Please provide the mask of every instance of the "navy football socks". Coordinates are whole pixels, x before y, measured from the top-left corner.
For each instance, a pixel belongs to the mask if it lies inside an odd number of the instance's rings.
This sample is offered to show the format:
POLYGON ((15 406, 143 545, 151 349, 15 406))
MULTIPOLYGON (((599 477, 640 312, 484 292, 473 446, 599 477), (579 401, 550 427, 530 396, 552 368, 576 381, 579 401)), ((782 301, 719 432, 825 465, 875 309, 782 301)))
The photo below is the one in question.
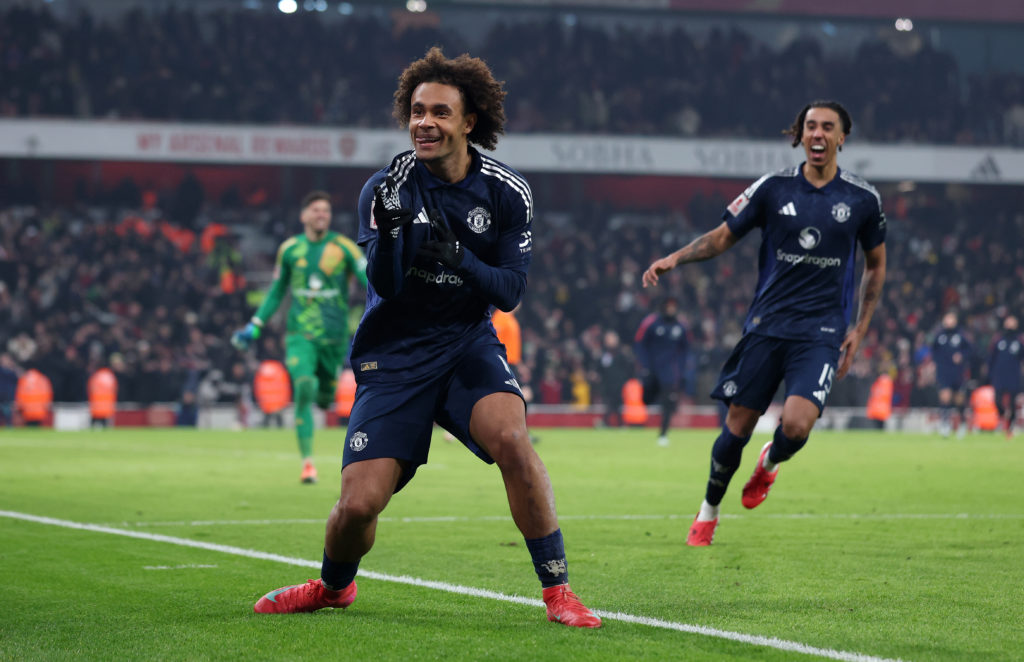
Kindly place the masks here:
POLYGON ((567 564, 565 557, 563 538, 560 529, 542 538, 524 539, 532 558, 538 578, 544 588, 568 583, 567 564))
POLYGON ((338 562, 332 561, 324 550, 321 573, 321 579, 324 587, 330 590, 342 590, 348 586, 354 579, 357 573, 359 562, 338 562))
POLYGON ((727 426, 723 426, 721 433, 714 443, 711 454, 711 467, 705 499, 709 505, 716 506, 720 504, 728 487, 730 480, 740 464, 743 449, 751 437, 738 437, 731 432, 727 426))
POLYGON ((772 445, 768 453, 767 461, 776 464, 789 460, 807 443, 808 438, 796 440, 790 438, 783 434, 781 423, 777 428, 775 432, 772 445))

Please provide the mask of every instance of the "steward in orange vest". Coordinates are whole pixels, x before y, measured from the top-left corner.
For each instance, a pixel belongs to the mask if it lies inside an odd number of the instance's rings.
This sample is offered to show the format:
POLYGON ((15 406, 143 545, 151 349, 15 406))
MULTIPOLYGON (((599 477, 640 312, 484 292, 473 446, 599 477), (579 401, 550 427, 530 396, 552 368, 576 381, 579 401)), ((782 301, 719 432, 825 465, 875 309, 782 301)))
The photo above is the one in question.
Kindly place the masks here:
POLYGON ((15 403, 26 425, 39 426, 43 425, 53 401, 52 383, 46 376, 37 370, 31 369, 25 372, 19 380, 16 390, 15 403))
POLYGON ((268 425, 273 418, 279 428, 283 425, 283 418, 281 412, 291 401, 292 396, 290 378, 286 369, 280 361, 274 360, 265 360, 259 366, 254 377, 254 395, 258 405, 264 414, 264 426, 268 425))
POLYGON ((357 384, 352 370, 347 368, 342 371, 337 384, 335 403, 336 407, 336 413, 339 418, 339 424, 346 424, 350 415, 353 406, 357 384))
POLYGON ((499 341, 505 345, 508 363, 512 366, 518 366, 522 360, 521 328, 513 313, 508 313, 495 309, 492 314, 491 322, 495 329, 499 341))
POLYGON ((871 386, 866 413, 869 419, 883 423, 891 417, 894 386, 893 378, 887 373, 882 373, 871 386))
POLYGON ((87 387, 92 426, 101 426, 105 427, 112 424, 116 409, 117 393, 118 386, 115 374, 109 368, 103 367, 94 372, 88 380, 87 387))
POLYGON ((973 426, 978 429, 992 431, 998 428, 1000 419, 994 386, 988 385, 978 388, 973 391, 970 398, 973 416, 973 426))
POLYGON ((645 424, 648 417, 647 408, 643 400, 643 386, 640 380, 636 378, 631 378, 625 382, 622 388, 623 407, 622 414, 622 419, 624 423, 628 425, 641 426, 645 424))

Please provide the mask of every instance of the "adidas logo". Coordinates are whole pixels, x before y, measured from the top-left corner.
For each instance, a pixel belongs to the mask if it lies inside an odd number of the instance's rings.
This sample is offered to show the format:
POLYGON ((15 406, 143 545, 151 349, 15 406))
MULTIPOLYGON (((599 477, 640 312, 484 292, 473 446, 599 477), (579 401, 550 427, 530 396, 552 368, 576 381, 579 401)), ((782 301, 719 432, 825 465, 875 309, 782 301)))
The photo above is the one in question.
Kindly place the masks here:
POLYGON ((987 180, 992 181, 1001 179, 1001 171, 998 164, 995 160, 992 155, 988 155, 971 170, 970 175, 972 179, 981 180, 987 180))
POLYGON ((778 210, 778 214, 783 215, 792 216, 796 216, 796 211, 795 206, 793 202, 789 202, 778 210))
POLYGON ((824 390, 818 390, 813 392, 813 396, 820 401, 823 405, 827 396, 827 392, 824 390))

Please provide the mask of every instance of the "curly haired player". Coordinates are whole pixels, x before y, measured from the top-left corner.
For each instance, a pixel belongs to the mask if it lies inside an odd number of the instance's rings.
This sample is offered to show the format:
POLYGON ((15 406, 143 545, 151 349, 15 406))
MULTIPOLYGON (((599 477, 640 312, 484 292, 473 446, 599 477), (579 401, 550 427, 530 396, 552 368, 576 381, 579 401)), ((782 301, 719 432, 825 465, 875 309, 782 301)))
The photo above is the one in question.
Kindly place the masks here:
POLYGON ((321 578, 270 592, 254 605, 258 613, 287 613, 350 605, 356 596, 355 577, 360 560, 373 546, 378 517, 394 493, 403 488, 427 459, 434 420, 484 461, 496 463, 503 478, 512 516, 524 537, 542 586, 548 619, 574 627, 599 627, 602 623, 570 590, 563 544, 548 473, 529 441, 523 396, 489 318, 494 307, 510 312, 523 297, 532 250, 533 195, 525 179, 512 168, 477 151, 471 144, 493 149, 504 126, 503 90, 483 61, 466 55, 449 60, 436 47, 403 71, 395 97, 395 117, 409 128, 413 149, 399 155, 367 181, 360 196, 358 242, 367 252, 369 285, 366 311, 353 339, 352 362, 358 385, 344 449, 341 494, 327 521, 321 578))

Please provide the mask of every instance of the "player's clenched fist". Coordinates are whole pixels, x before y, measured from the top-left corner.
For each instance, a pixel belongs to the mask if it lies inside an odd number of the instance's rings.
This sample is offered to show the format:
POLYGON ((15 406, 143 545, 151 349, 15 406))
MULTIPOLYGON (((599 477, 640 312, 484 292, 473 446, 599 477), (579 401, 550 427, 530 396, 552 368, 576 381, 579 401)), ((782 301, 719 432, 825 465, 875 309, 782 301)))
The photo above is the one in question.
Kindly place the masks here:
POLYGON ((431 210, 429 214, 430 224, 437 238, 423 242, 419 250, 420 254, 433 259, 450 268, 457 268, 462 262, 465 250, 438 210, 431 210))
POLYGON ((402 226, 412 221, 413 217, 411 210, 401 207, 396 184, 393 178, 389 173, 382 184, 377 184, 374 188, 374 202, 372 210, 373 220, 379 232, 388 233, 393 237, 397 237, 398 231, 402 226))

